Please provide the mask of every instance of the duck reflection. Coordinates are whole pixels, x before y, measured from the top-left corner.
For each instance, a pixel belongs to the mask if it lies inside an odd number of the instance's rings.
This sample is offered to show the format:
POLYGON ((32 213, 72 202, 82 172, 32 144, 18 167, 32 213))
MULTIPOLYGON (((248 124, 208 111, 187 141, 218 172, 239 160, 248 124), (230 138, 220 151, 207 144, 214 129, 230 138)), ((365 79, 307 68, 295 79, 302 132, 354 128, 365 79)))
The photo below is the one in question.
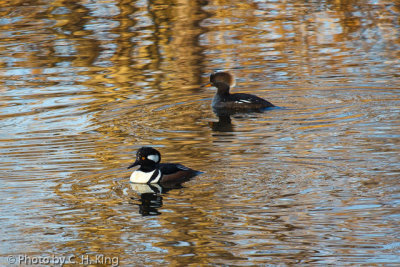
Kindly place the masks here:
POLYGON ((232 132, 236 129, 232 123, 231 115, 234 118, 239 118, 252 117, 252 114, 262 113, 268 110, 273 109, 271 108, 254 109, 242 110, 221 110, 213 108, 213 110, 214 114, 218 117, 218 121, 216 122, 210 122, 209 124, 212 130, 216 132, 232 132))
MULTIPOLYGON (((164 194, 171 190, 183 188, 182 184, 150 184, 130 183, 132 190, 136 192, 139 196, 140 204, 135 204, 139 206, 139 213, 143 216, 156 216, 162 214, 157 210, 162 207, 163 203, 163 199, 162 194, 164 194)), ((133 201, 137 199, 132 197, 133 201)))
POLYGON ((219 120, 216 122, 210 122, 209 124, 212 130, 218 132, 233 132, 234 130, 234 126, 233 126, 231 118, 229 114, 224 114, 220 115, 217 115, 219 120))

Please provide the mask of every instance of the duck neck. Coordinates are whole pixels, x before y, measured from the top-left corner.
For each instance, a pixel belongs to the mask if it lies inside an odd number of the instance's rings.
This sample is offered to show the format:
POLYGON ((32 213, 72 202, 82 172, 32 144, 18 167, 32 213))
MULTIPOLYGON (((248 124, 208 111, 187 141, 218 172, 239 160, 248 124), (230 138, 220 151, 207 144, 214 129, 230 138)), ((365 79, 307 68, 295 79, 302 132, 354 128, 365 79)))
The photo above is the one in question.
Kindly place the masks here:
POLYGON ((141 165, 139 169, 137 170, 144 172, 149 172, 153 171, 158 168, 158 164, 153 164, 151 165, 141 165))
POLYGON ((217 95, 222 96, 220 97, 225 97, 230 95, 229 90, 230 89, 229 85, 225 83, 218 82, 214 84, 215 88, 216 86, 218 90, 217 91, 217 95))

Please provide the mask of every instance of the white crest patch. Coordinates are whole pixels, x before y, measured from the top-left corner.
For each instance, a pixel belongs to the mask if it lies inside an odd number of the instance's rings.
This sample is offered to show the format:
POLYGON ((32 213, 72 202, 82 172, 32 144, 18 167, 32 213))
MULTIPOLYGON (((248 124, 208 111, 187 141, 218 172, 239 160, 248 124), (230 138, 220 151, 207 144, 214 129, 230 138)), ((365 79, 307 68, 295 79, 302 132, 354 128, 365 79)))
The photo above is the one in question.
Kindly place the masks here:
POLYGON ((155 154, 151 154, 153 155, 149 155, 147 158, 150 160, 154 161, 156 163, 160 162, 159 161, 159 156, 155 154))

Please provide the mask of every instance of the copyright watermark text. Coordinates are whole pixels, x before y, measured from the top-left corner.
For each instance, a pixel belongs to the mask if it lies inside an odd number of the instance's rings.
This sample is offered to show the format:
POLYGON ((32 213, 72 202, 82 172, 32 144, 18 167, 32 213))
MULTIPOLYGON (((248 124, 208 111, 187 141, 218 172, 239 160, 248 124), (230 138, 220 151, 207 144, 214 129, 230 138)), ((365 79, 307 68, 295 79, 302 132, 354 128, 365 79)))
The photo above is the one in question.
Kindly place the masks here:
POLYGON ((17 265, 49 265, 62 266, 65 264, 88 265, 96 264, 100 264, 113 267, 119 266, 119 257, 114 257, 106 256, 102 254, 90 255, 85 255, 77 256, 73 255, 67 256, 58 256, 54 255, 46 256, 33 256, 23 254, 25 255, 11 255, 7 257, 8 264, 17 265))

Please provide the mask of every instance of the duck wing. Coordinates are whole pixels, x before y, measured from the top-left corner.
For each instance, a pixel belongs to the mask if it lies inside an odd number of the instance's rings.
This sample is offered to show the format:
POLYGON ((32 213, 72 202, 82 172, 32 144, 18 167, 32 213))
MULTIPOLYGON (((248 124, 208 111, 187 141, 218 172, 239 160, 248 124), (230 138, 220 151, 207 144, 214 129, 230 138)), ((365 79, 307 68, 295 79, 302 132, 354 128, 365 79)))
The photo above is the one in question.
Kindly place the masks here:
POLYGON ((260 105, 264 107, 274 107, 274 105, 268 101, 264 99, 254 95, 243 93, 234 93, 236 94, 231 94, 231 96, 230 100, 240 104, 255 104, 260 105))
POLYGON ((191 170, 191 169, 187 167, 180 164, 166 163, 161 163, 159 166, 160 169, 163 174, 163 175, 167 175, 175 173, 181 171, 187 171, 191 170))

